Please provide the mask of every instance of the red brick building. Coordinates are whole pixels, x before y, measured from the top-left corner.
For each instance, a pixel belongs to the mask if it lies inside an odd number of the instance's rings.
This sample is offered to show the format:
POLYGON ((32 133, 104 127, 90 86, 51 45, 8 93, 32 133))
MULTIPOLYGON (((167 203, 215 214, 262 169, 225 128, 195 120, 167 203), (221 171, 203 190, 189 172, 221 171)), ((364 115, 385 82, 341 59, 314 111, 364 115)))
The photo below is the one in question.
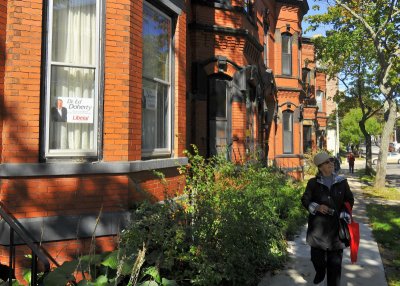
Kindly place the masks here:
POLYGON ((301 37, 302 32, 301 23, 309 8, 307 2, 291 0, 281 1, 213 1, 197 0, 191 2, 191 8, 188 14, 188 77, 189 81, 188 114, 188 141, 195 143, 203 154, 208 156, 223 153, 234 161, 244 161, 255 158, 265 160, 297 178, 302 178, 303 154, 309 148, 323 147, 326 124, 326 114, 324 110, 325 75, 316 70, 314 59, 314 50, 311 41, 301 37))
MULTIPOLYGON (((303 154, 308 147, 314 148, 324 144, 326 117, 324 110, 324 76, 315 69, 313 46, 310 41, 301 37, 301 22, 308 9, 307 1, 293 0, 270 1, 230 0, 117 0, 50 1, 7 0, 0 3, 0 202, 49 253, 58 263, 71 258, 88 248, 91 235, 95 231, 98 251, 113 249, 115 235, 128 219, 130 208, 135 201, 147 197, 155 201, 163 199, 165 189, 152 170, 164 172, 172 190, 181 188, 184 184, 175 167, 187 163, 182 151, 194 143, 205 156, 222 153, 236 162, 259 159, 275 165, 297 178, 302 178, 303 154)), ((1 263, 7 264, 10 227, 3 220, 0 241, 2 248, 1 263)))
MULTIPOLYGON (((14 216, 36 241, 40 241, 52 257, 60 263, 88 249, 92 233, 96 233, 97 250, 104 251, 115 247, 114 236, 129 217, 129 208, 139 198, 148 197, 155 201, 163 199, 165 189, 152 170, 164 172, 172 190, 182 187, 183 181, 177 171, 177 165, 187 163, 181 152, 186 148, 186 25, 185 4, 180 0, 145 1, 97 0, 69 1, 53 0, 47 1, 8 0, 0 2, 0 156, 0 202, 14 216)), ((9 226, 1 220, 1 264, 8 264, 9 226)), ((22 252, 17 251, 16 267, 21 268, 22 252)), ((17 237, 15 243, 23 243, 17 237)))

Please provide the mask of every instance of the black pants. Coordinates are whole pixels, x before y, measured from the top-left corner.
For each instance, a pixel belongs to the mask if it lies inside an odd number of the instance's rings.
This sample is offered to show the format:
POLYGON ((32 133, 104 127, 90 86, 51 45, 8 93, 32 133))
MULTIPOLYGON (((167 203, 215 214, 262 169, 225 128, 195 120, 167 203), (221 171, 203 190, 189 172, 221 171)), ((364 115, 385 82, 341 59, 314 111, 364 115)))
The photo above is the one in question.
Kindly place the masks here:
POLYGON ((343 249, 337 250, 325 250, 311 247, 311 260, 313 264, 316 271, 321 272, 327 273, 327 286, 340 286, 341 276, 341 268, 343 253, 343 249))

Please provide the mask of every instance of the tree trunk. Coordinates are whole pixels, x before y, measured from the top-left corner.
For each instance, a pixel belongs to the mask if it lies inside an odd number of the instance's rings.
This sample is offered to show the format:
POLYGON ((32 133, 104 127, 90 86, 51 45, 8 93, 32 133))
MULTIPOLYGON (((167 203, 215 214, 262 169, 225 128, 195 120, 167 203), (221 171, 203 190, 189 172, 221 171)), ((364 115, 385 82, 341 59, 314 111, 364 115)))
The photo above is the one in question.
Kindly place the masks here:
POLYGON ((367 131, 365 125, 366 120, 363 118, 362 118, 359 123, 359 126, 364 136, 365 140, 365 144, 366 144, 365 148, 366 156, 366 173, 367 175, 371 175, 373 171, 372 164, 372 159, 371 161, 372 155, 372 149, 371 136, 367 131))
POLYGON ((392 134, 395 122, 396 116, 397 106, 395 100, 387 100, 388 108, 385 114, 385 124, 383 129, 381 143, 378 160, 377 169, 374 188, 381 188, 385 187, 386 172, 387 156, 389 145, 389 141, 391 133, 392 134))

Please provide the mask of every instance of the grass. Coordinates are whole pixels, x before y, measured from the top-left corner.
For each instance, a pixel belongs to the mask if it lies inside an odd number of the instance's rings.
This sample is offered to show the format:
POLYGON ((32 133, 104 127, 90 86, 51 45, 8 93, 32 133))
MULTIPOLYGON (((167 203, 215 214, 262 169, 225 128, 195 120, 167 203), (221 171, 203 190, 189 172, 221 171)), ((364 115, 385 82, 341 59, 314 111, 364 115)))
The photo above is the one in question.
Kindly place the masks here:
POLYGON ((400 286, 400 209, 400 205, 387 205, 367 204, 367 211, 372 227, 374 236, 378 244, 383 262, 389 286, 400 286))
POLYGON ((364 193, 367 197, 374 198, 389 200, 400 201, 400 191, 396 188, 384 187, 386 188, 377 189, 373 187, 375 178, 373 177, 375 176, 370 176, 365 174, 365 169, 360 169, 355 171, 356 175, 359 177, 360 181, 366 184, 366 186, 362 188, 364 193))
MULTIPOLYGON (((383 204, 368 203, 367 208, 368 216, 370 220, 374 236, 378 244, 385 271, 385 273, 389 286, 400 286, 400 208, 400 204, 393 203, 383 204)), ((362 188, 365 195, 370 198, 374 198, 382 200, 395 201, 400 201, 400 191, 395 188, 386 188, 376 189, 373 187, 374 177, 365 175, 365 169, 357 170, 357 174, 362 182, 368 185, 362 188)))
POLYGON ((376 189, 372 187, 364 187, 363 190, 364 192, 368 197, 381 199, 390 200, 400 201, 400 191, 395 188, 388 188, 376 189))

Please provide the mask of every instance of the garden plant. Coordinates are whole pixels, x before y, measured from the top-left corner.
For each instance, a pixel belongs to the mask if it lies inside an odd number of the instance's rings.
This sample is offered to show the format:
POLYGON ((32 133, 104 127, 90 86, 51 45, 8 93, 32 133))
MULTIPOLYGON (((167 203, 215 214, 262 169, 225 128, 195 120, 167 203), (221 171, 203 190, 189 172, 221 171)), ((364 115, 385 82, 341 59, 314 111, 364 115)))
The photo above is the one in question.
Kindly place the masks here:
POLYGON ((71 283, 79 285, 137 285, 141 286, 174 285, 256 285, 265 273, 282 267, 287 259, 286 242, 305 222, 306 214, 299 204, 303 188, 302 184, 295 182, 278 170, 265 167, 258 163, 237 165, 219 156, 207 160, 200 155, 194 146, 194 154, 186 152, 190 164, 179 169, 186 179, 184 190, 172 197, 167 197, 162 203, 141 202, 132 212, 131 224, 121 235, 120 247, 113 252, 86 256, 74 261, 67 262, 47 275, 44 285, 51 285, 56 280, 59 286, 61 277, 64 284, 71 283), (81 273, 82 280, 77 283, 73 275, 77 272, 81 273))

